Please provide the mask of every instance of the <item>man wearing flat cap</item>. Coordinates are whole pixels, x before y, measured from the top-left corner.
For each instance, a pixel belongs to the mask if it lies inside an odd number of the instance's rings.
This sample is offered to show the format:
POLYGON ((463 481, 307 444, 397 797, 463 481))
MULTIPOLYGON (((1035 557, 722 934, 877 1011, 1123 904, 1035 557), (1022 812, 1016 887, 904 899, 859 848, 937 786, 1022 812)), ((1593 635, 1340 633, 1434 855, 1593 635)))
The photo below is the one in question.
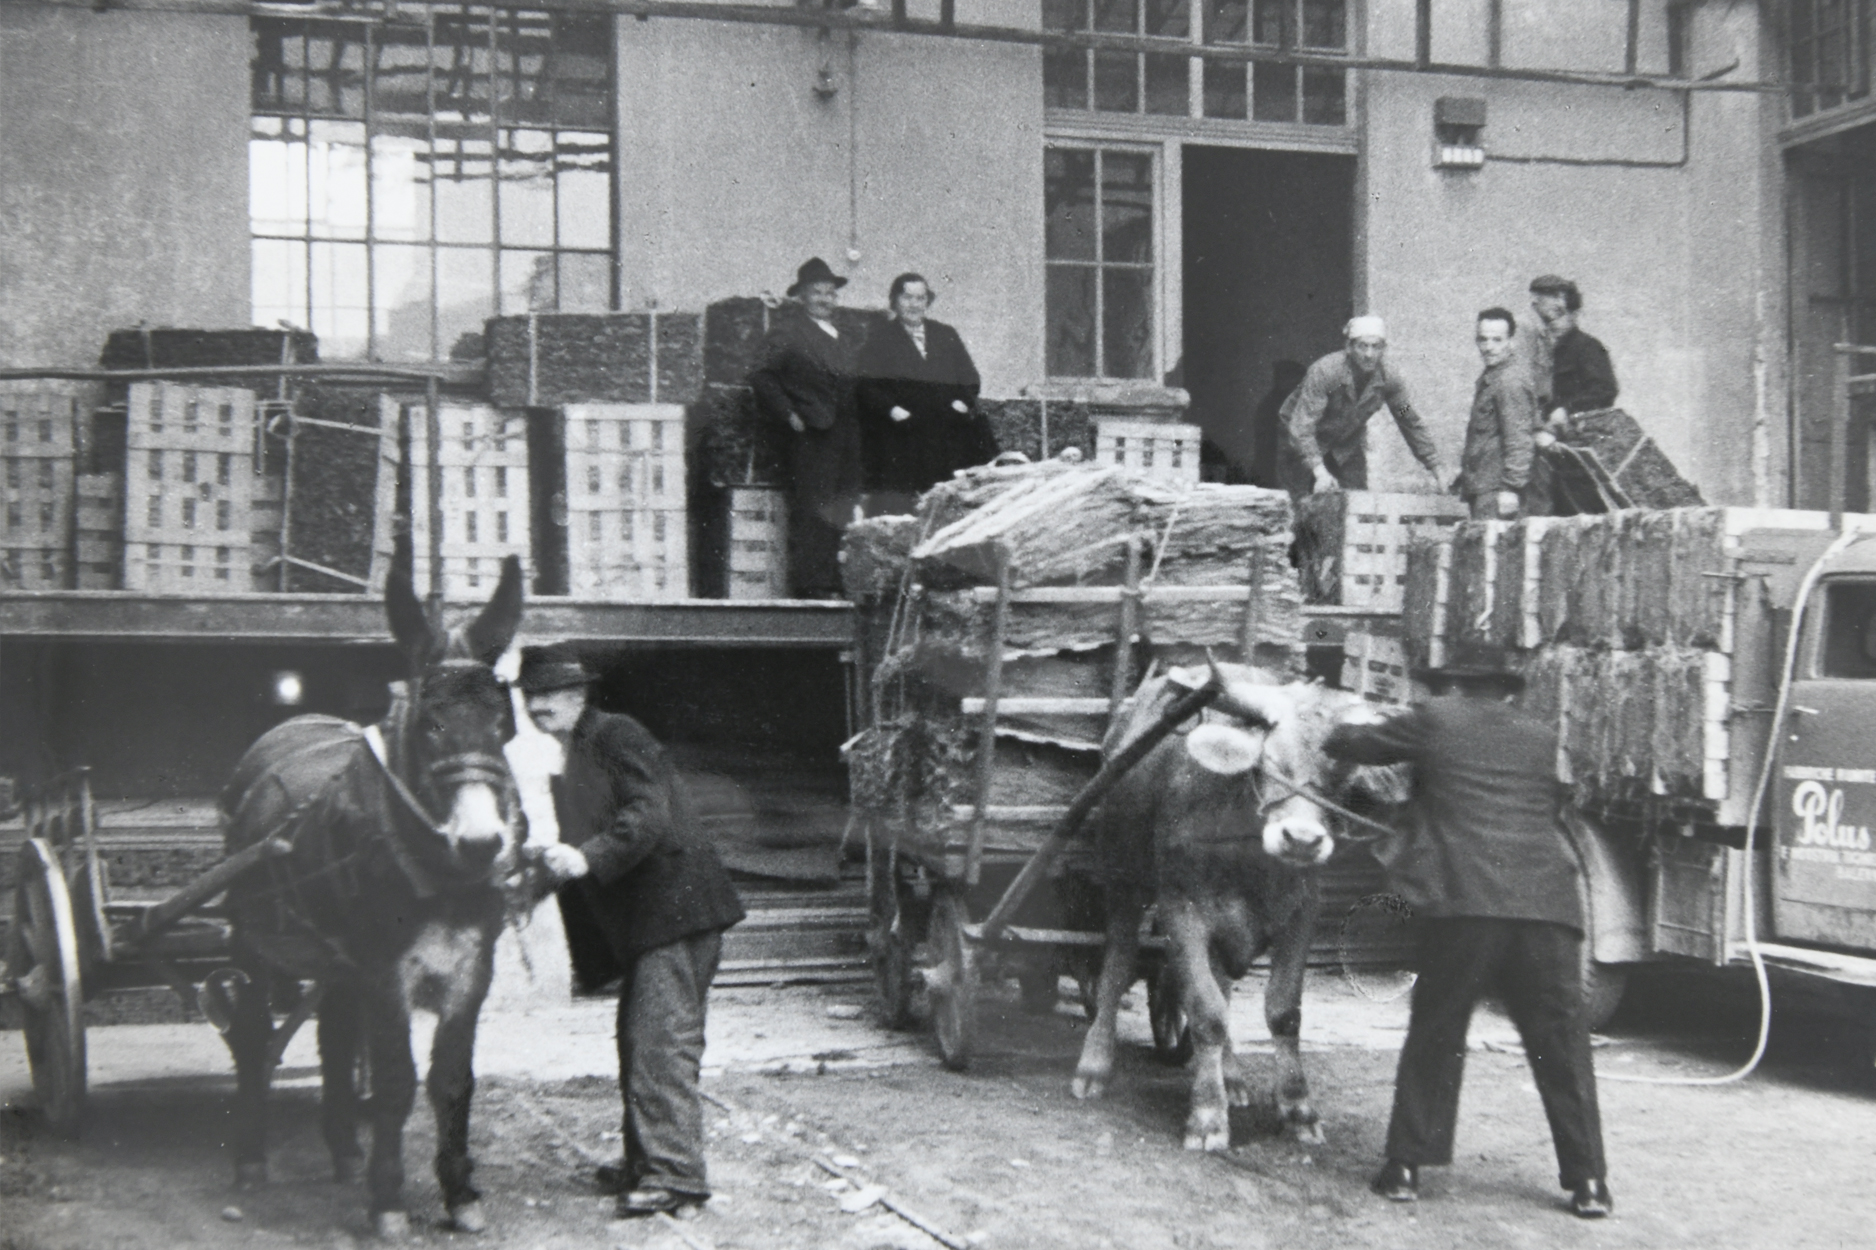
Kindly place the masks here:
POLYGON ((1540 322, 1542 333, 1532 337, 1532 375, 1546 414, 1555 425, 1568 415, 1612 408, 1620 391, 1606 346, 1579 328, 1577 323, 1583 301, 1577 283, 1550 273, 1531 280, 1532 308, 1540 322))
POLYGON ((1523 683, 1497 649, 1480 648, 1437 670, 1415 672, 1436 697, 1386 718, 1364 706, 1335 727, 1324 745, 1329 755, 1360 765, 1410 764, 1415 780, 1411 832, 1376 849, 1393 886, 1415 911, 1421 932, 1408 1033, 1401 1052, 1384 1165, 1371 1187, 1396 1203, 1417 1200, 1420 1166, 1451 1164, 1469 1020, 1480 997, 1501 996, 1519 1031, 1549 1123, 1570 1211, 1585 1219, 1610 1213, 1597 1091, 1582 995, 1584 922, 1578 859, 1559 815, 1563 795, 1555 776, 1558 741, 1551 728, 1511 704, 1523 683))
POLYGON ((1281 484, 1297 498, 1315 491, 1367 489, 1365 431, 1368 421, 1385 405, 1416 459, 1443 484, 1445 477, 1434 441, 1410 400, 1405 383, 1386 361, 1386 327, 1380 316, 1366 315, 1353 318, 1344 326, 1345 349, 1315 360, 1280 411, 1284 429, 1277 470, 1281 484))
POLYGON ((558 892, 577 986, 590 992, 618 980, 617 1032, 625 1155, 618 1165, 600 1169, 600 1183, 618 1191, 617 1215, 686 1214, 708 1199, 698 1078, 703 1047, 707 993, 718 962, 723 931, 745 916, 736 891, 693 812, 688 794, 659 743, 632 717, 600 711, 589 704, 590 674, 573 652, 560 647, 524 650, 518 681, 531 720, 565 748, 565 772, 554 781, 554 801, 563 845, 548 850, 545 863, 565 883, 558 892))
POLYGON ((787 294, 799 302, 777 311, 764 345, 763 364, 748 377, 762 417, 787 429, 791 491, 788 523, 791 594, 804 598, 840 597, 841 585, 838 558, 842 534, 854 516, 863 488, 862 444, 855 388, 859 344, 834 325, 839 289, 848 282, 816 256, 800 266, 787 294))

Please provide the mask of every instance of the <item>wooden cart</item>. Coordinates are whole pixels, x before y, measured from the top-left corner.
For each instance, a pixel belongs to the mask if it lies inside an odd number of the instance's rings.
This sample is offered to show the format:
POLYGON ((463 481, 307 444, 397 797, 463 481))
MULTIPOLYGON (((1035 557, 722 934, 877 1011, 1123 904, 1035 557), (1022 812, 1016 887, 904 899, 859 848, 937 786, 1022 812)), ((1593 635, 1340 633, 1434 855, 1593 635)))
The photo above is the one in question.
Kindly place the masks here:
MULTIPOLYGON (((214 905, 228 884, 250 868, 291 849, 283 840, 267 839, 232 855, 159 902, 126 901, 112 898, 107 864, 100 855, 88 771, 80 768, 26 792, 22 805, 24 839, 18 856, 0 996, 16 1000, 22 1015, 33 1084, 50 1127, 74 1137, 81 1125, 88 1081, 83 1001, 106 990, 166 985, 225 1032, 231 1016, 232 991, 245 976, 230 959, 230 926, 214 905)), ((288 1042, 317 1006, 318 984, 304 986, 271 1044, 269 1067, 276 1065, 288 1042)))

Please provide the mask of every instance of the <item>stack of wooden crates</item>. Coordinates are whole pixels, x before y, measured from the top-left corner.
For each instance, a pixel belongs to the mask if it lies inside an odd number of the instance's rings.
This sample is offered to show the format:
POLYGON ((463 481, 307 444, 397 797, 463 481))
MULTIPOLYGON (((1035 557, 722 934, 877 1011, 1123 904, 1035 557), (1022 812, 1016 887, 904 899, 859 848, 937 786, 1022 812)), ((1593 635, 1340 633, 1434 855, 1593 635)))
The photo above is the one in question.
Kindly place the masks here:
POLYGON ((280 485, 263 481, 265 463, 253 392, 234 388, 196 388, 160 383, 139 384, 130 387, 126 435, 123 588, 158 593, 224 593, 257 589, 255 549, 258 529, 272 534, 261 541, 278 553, 280 485))
POLYGON ((434 460, 440 471, 433 477, 427 413, 423 401, 404 404, 403 418, 408 428, 413 583, 421 594, 431 586, 432 511, 440 516, 441 587, 446 600, 485 599, 498 580, 504 558, 514 554, 528 567, 532 554, 528 441, 524 414, 486 406, 448 402, 439 406, 437 419, 440 441, 434 460))
POLYGON ((568 590, 574 598, 610 600, 665 600, 686 598, 689 584, 685 455, 685 407, 673 404, 586 403, 564 407, 568 590))
POLYGON ((0 382, 0 455, 4 512, 0 526, 0 587, 15 589, 58 589, 70 586, 74 511, 74 458, 82 395, 75 387, 37 382, 0 382))

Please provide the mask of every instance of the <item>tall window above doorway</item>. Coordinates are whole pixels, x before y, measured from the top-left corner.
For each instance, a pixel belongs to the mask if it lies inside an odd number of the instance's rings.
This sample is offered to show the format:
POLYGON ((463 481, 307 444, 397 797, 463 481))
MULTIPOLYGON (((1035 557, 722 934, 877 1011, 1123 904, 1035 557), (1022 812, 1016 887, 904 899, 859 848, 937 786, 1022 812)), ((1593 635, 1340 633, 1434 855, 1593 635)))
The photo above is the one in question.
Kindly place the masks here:
POLYGON ((1796 88, 1790 95, 1793 118, 1802 118, 1870 95, 1870 60, 1876 49, 1876 20, 1872 16, 1872 0, 1789 0, 1786 8, 1786 36, 1789 83, 1796 88))
POLYGON ((1047 372, 1054 377, 1137 379, 1155 377, 1155 329, 1154 182, 1153 159, 1148 152, 1052 144, 1045 152, 1047 372))
MULTIPOLYGON (((1045 106, 1055 109, 1334 126, 1347 125, 1346 70, 1333 66, 1211 60, 1174 53, 1139 53, 1065 47, 1044 53, 1045 106)), ((1044 29, 1061 32, 1100 32, 1161 37, 1209 46, 1243 46, 1272 53, 1291 52, 1333 56, 1348 53, 1347 0, 1043 0, 1044 29)))
POLYGON ((327 357, 423 361, 468 352, 489 315, 537 310, 603 310, 613 303, 611 24, 606 16, 456 4, 403 4, 398 19, 379 22, 253 18, 250 185, 254 321, 269 326, 280 319, 315 330, 327 357))

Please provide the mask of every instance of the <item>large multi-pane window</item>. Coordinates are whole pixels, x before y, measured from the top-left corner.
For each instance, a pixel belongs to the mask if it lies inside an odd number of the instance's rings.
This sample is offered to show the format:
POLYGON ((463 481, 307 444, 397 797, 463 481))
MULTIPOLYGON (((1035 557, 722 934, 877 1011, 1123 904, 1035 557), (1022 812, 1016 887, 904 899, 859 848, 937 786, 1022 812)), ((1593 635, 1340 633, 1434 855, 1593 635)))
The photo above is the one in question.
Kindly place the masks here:
MULTIPOLYGON (((1347 125, 1346 72, 1342 67, 1214 60, 1171 53, 1139 53, 1089 49, 1048 49, 1044 59, 1045 104, 1056 109, 1338 126, 1347 125)), ((1248 46, 1265 51, 1335 55, 1348 53, 1347 0, 1043 0, 1045 29, 1064 32, 1102 32, 1164 37, 1212 46, 1248 46)))
POLYGON ((1793 117, 1804 117, 1870 95, 1870 57, 1875 50, 1871 0, 1791 0, 1786 7, 1786 34, 1790 84, 1803 89, 1791 92, 1793 117))
POLYGON ((1047 371, 1051 376, 1141 379, 1155 376, 1155 324, 1154 167, 1151 153, 1108 147, 1051 145, 1045 151, 1047 371))
POLYGON ((603 310, 613 303, 612 58, 608 17, 454 4, 406 4, 387 22, 254 18, 250 182, 254 321, 308 326, 320 336, 323 354, 334 358, 433 359, 466 349, 490 315, 538 310, 603 310))

